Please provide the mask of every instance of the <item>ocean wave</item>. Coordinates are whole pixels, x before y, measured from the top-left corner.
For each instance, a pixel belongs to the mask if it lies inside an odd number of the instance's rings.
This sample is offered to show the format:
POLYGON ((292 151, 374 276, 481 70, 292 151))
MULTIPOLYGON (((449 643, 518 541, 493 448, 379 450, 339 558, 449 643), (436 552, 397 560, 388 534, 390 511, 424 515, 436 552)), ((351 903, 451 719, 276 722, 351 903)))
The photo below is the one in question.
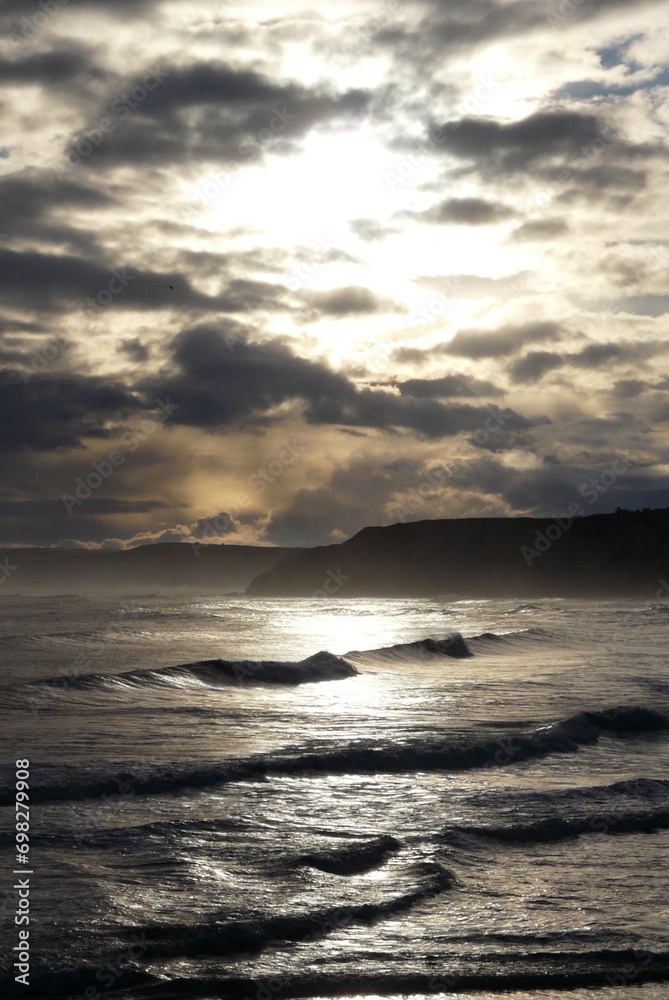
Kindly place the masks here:
MULTIPOLYGON (((101 988, 110 977, 107 969, 99 966, 59 971, 47 971, 32 963, 29 989, 15 981, 13 973, 0 974, 0 995, 9 998, 29 996, 33 1000, 50 1000, 57 997, 98 997, 102 995, 101 988)), ((118 996, 118 991, 124 992, 132 987, 158 987, 166 981, 162 978, 142 971, 115 966, 112 978, 114 987, 110 995, 118 996)))
POLYGON ((344 655, 348 657, 396 660, 405 660, 421 656, 437 655, 455 658, 468 658, 473 655, 461 633, 453 632, 440 639, 426 638, 406 643, 400 643, 385 647, 380 647, 376 649, 352 651, 344 655))
POLYGON ((364 873, 383 865, 390 855, 399 850, 401 846, 398 840, 391 836, 384 836, 371 841, 359 843, 330 851, 301 855, 292 862, 293 867, 311 867, 326 873, 344 876, 350 876, 364 873))
MULTIPOLYGON (((509 728, 508 732, 483 738, 474 733, 456 738, 398 743, 359 742, 321 751, 296 751, 291 748, 270 755, 228 760, 196 768, 170 767, 154 772, 122 772, 111 775, 70 778, 69 772, 61 783, 37 782, 31 793, 31 802, 71 800, 122 794, 121 788, 128 788, 127 794, 151 794, 186 791, 242 780, 262 780, 274 775, 298 775, 312 772, 338 774, 402 773, 417 771, 459 771, 485 767, 508 766, 553 754, 572 753, 597 743, 602 735, 625 737, 653 735, 669 730, 669 718, 644 707, 625 706, 597 712, 582 712, 560 721, 529 731, 509 728)), ((10 786, 0 788, 0 805, 13 805, 15 789, 10 786)))
MULTIPOLYGON (((218 976, 205 969, 200 977, 183 975, 160 976, 125 970, 117 988, 122 991, 136 985, 140 995, 171 1000, 176 997, 206 998, 223 996, 232 1000, 270 995, 287 1000, 303 997, 394 996, 474 993, 499 996, 522 991, 565 991, 601 987, 638 987, 644 984, 669 982, 669 953, 628 948, 579 950, 502 951, 479 954, 465 961, 451 962, 448 969, 402 969, 381 968, 368 967, 349 972, 337 971, 274 972, 271 976, 218 976)), ((50 1000, 70 994, 83 994, 87 984, 99 990, 99 969, 84 968, 70 971, 31 974, 30 996, 36 1000, 50 1000)), ((0 976, 2 995, 11 998, 25 996, 25 989, 14 982, 13 975, 0 976)), ((340 919, 342 927, 354 908, 341 908, 330 920, 340 919)), ((204 954, 227 954, 225 946, 223 951, 205 951, 204 954)), ((221 938, 214 935, 212 943, 224 944, 221 938)), ((313 932, 310 927, 304 936, 309 938, 313 932)), ((348 923, 357 922, 351 915, 348 923)))
POLYGON ((174 687, 186 687, 195 684, 211 687, 254 684, 294 686, 304 683, 342 679, 357 676, 358 670, 344 659, 326 651, 321 651, 300 661, 234 660, 213 659, 162 668, 142 669, 113 674, 94 673, 62 678, 56 677, 33 682, 25 686, 46 688, 99 689, 174 687))
POLYGON ((183 995, 202 997, 223 996, 236 1000, 246 997, 260 997, 269 992, 280 998, 368 996, 396 997, 413 995, 462 994, 509 995, 521 991, 567 991, 590 987, 623 986, 631 987, 649 983, 669 982, 669 954, 628 949, 604 949, 588 951, 541 952, 532 954, 503 952, 477 956, 466 963, 449 963, 448 969, 419 971, 375 970, 367 968, 350 972, 311 972, 277 975, 273 978, 204 978, 176 981, 183 995))
POLYGON ((275 943, 315 940, 352 925, 372 925, 383 919, 409 910, 417 904, 451 889, 455 884, 455 877, 449 870, 436 863, 428 863, 416 867, 417 886, 414 890, 383 901, 363 903, 356 905, 324 908, 308 913, 289 913, 273 916, 261 917, 252 921, 219 921, 197 925, 164 925, 126 929, 128 935, 140 935, 147 945, 147 954, 173 957, 214 955, 218 956, 261 951, 275 943))
POLYGON ((489 631, 471 637, 467 637, 466 641, 468 645, 474 652, 487 651, 495 647, 514 647, 523 642, 549 643, 553 641, 553 635, 549 630, 537 627, 528 627, 526 628, 497 633, 489 631))
POLYGON ((669 828, 669 809, 633 812, 616 815, 609 813, 599 813, 595 812, 585 816, 568 818, 559 816, 549 817, 526 823, 489 827, 464 826, 451 828, 442 834, 443 839, 449 840, 452 833, 496 840, 505 843, 537 844, 554 843, 588 834, 630 834, 641 833, 648 834, 669 828))
POLYGON ((587 717, 598 729, 615 733, 622 736, 632 734, 656 733, 669 730, 669 718, 654 710, 642 707, 630 707, 624 706, 602 711, 587 713, 587 717))

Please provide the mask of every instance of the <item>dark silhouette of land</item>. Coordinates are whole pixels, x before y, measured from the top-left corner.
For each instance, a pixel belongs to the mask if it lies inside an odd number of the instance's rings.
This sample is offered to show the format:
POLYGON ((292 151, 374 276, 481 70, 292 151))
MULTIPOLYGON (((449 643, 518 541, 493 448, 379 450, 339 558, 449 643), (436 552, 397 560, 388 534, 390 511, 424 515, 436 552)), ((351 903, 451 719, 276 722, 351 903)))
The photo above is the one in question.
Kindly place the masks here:
POLYGON ((8 549, 0 552, 0 566, 10 566, 0 597, 8 593, 31 594, 169 594, 219 595, 231 592, 243 592, 256 575, 269 569, 282 559, 299 550, 244 545, 175 543, 142 546, 122 551, 43 549, 34 548, 8 549))
POLYGON ((248 596, 437 597, 643 596, 669 602, 669 508, 561 519, 487 518, 422 521, 366 528, 344 543, 305 549, 218 544, 169 544, 147 545, 123 551, 45 549, 8 549, 0 552, 0 566, 5 578, 0 594, 177 594, 220 595, 244 591, 248 596))
POLYGON ((394 597, 409 596, 438 597, 641 596, 669 600, 669 554, 669 509, 628 511, 570 519, 488 518, 424 521, 366 528, 344 543, 303 550, 284 559, 254 579, 246 593, 255 596, 287 596, 394 597))

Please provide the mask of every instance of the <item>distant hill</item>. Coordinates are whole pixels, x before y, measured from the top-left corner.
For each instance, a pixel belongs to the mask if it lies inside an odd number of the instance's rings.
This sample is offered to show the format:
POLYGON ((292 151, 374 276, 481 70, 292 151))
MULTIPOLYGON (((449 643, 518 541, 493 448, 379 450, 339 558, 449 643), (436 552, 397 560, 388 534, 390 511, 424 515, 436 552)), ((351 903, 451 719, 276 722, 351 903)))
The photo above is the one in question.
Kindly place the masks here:
POLYGON ((244 591, 254 577, 269 569, 282 559, 298 551, 294 549, 220 544, 197 545, 198 556, 190 543, 149 545, 118 551, 46 549, 7 549, 0 551, 0 567, 8 565, 12 567, 0 590, 0 597, 10 593, 37 594, 74 593, 78 594, 135 593, 219 595, 233 591, 244 591))
POLYGON ((587 516, 570 520, 522 518, 488 518, 424 521, 366 528, 344 543, 299 551, 254 578, 246 593, 253 596, 414 596, 491 597, 586 596, 654 596, 661 588, 660 599, 669 601, 669 509, 587 516))

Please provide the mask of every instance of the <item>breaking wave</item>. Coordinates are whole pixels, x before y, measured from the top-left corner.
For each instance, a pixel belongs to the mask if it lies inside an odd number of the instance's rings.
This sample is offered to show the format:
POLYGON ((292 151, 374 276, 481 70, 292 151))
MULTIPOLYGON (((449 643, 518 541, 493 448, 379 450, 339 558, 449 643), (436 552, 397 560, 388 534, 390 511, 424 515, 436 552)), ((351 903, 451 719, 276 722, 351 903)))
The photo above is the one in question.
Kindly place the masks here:
POLYGON ((352 925, 371 925, 383 919, 409 910, 418 903, 437 896, 455 885, 455 877, 449 870, 436 863, 429 863, 416 868, 418 886, 412 891, 394 897, 389 900, 345 906, 318 909, 310 913, 291 913, 262 917, 252 921, 218 921, 197 925, 167 925, 144 928, 129 928, 127 932, 135 935, 139 933, 146 942, 148 955, 175 956, 229 955, 247 952, 257 953, 277 942, 313 940, 352 925))
MULTIPOLYGON (((553 754, 577 752, 581 748, 596 744, 603 735, 630 738, 655 735, 669 730, 669 718, 647 708, 624 706, 599 712, 582 712, 553 724, 531 730, 519 730, 509 724, 508 733, 484 736, 477 731, 446 739, 413 741, 402 744, 369 741, 348 743, 344 746, 320 751, 302 751, 291 748, 269 755, 259 755, 196 767, 170 766, 154 771, 131 772, 126 769, 111 775, 82 777, 79 771, 67 769, 59 781, 40 780, 31 791, 31 802, 74 800, 123 794, 143 795, 184 792, 241 780, 263 780, 273 775, 294 775, 312 772, 339 774, 397 773, 419 771, 459 771, 484 767, 509 766, 553 754)), ((0 805, 14 804, 15 789, 11 785, 0 788, 0 805)))
POLYGON ((458 632, 453 632, 440 639, 426 638, 406 643, 402 643, 371 650, 359 650, 346 653, 348 657, 381 659, 390 660, 403 660, 414 659, 418 656, 438 655, 456 658, 467 658, 473 655, 462 635, 458 632))
MULTIPOLYGON (((304 683, 335 680, 356 676, 359 671, 344 659, 326 651, 321 651, 300 661, 236 660, 211 659, 176 666, 153 669, 142 669, 116 674, 89 674, 66 678, 66 687, 76 689, 107 689, 175 686, 185 687, 197 684, 211 687, 254 684, 277 685, 298 685, 304 683)), ((32 683, 33 687, 59 687, 60 677, 32 683)))

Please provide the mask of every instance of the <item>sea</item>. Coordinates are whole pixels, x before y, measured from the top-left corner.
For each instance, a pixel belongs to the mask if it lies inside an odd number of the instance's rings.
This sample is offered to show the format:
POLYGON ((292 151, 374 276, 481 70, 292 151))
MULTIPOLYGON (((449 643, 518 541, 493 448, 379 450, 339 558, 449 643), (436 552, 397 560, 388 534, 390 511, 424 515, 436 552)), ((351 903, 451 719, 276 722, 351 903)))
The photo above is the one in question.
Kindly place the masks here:
POLYGON ((0 903, 2 922, 0 996, 90 1000, 335 998, 471 997, 522 1000, 667 1000, 669 990, 669 603, 634 600, 281 599, 136 597, 4 597, 0 603, 0 903), (16 834, 18 781, 22 814, 29 812, 27 839, 16 834), (29 925, 16 885, 28 886, 29 925), (28 959, 29 979, 21 981, 18 958, 28 959))

